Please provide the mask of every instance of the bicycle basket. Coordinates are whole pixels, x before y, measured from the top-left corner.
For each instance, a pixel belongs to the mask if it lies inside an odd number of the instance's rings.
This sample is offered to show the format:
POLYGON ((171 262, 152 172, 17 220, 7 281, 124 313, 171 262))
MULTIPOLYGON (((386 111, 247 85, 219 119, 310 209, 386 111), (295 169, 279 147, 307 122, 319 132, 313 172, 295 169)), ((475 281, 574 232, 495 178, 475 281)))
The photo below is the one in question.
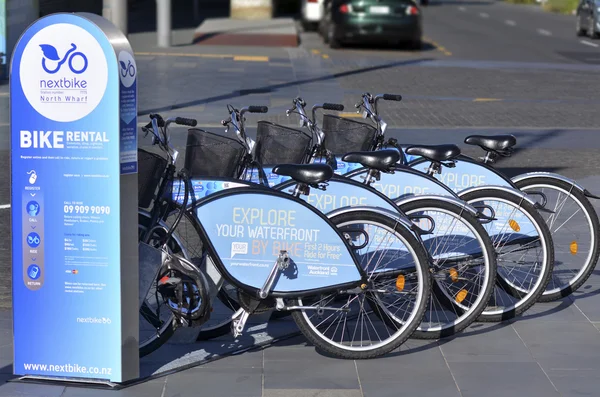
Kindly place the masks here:
POLYGON ((369 124, 352 120, 329 114, 325 114, 323 118, 323 131, 325 134, 324 147, 336 155, 340 156, 353 151, 368 151, 373 149, 373 145, 377 134, 377 129, 369 124))
POLYGON ((138 149, 138 196, 139 206, 143 208, 148 208, 154 198, 164 172, 167 166, 167 160, 160 156, 142 149, 138 149))
POLYGON ((196 128, 188 129, 185 160, 185 167, 189 172, 191 177, 227 177, 238 178, 238 174, 243 158, 246 154, 246 148, 237 140, 196 128))
POLYGON ((312 136, 304 131, 299 130, 265 121, 259 121, 257 124, 257 135, 254 152, 254 158, 262 165, 273 165, 285 163, 300 164, 304 163, 308 154, 309 154, 312 142, 312 136))

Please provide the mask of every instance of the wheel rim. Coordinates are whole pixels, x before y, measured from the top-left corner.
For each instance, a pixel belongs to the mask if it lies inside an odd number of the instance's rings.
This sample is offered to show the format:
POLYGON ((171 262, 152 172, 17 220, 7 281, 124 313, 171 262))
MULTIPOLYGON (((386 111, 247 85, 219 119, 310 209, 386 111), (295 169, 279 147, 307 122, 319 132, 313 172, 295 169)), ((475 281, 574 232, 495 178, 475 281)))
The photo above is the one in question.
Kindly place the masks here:
POLYGON ((564 189, 557 186, 545 184, 536 184, 520 188, 524 192, 541 190, 545 193, 544 189, 554 190, 560 192, 553 209, 549 200, 550 207, 556 214, 551 214, 541 211, 540 213, 548 225, 554 242, 555 263, 551 278, 543 295, 549 295, 570 287, 584 274, 589 265, 592 260, 594 248, 597 244, 592 221, 587 211, 581 202, 575 196, 570 194, 564 189), (582 238, 557 236, 556 232, 560 230, 565 230, 565 224, 573 219, 575 215, 580 212, 584 215, 585 222, 588 226, 587 231, 589 231, 589 240, 586 241, 582 238), (585 252, 588 246, 587 254, 581 266, 574 266, 580 269, 575 273, 571 272, 572 276, 566 284, 557 283, 561 275, 565 272, 563 264, 567 262, 566 258, 572 259, 581 252, 585 252), (568 198, 578 207, 576 212, 571 215, 568 211, 562 218, 559 218, 566 206, 568 198), (562 204, 560 204, 560 194, 566 196, 562 204), (572 247, 572 242, 576 242, 576 247, 572 247), (568 219, 562 223, 565 216, 568 219), (572 251, 576 251, 574 255, 572 251))
POLYGON ((540 227, 530 214, 514 203, 506 199, 495 197, 480 197, 469 201, 468 203, 477 207, 483 203, 494 208, 496 215, 503 214, 503 218, 483 225, 488 233, 497 252, 498 278, 514 289, 527 291, 524 297, 514 297, 503 291, 496 285, 488 306, 484 311, 483 315, 496 315, 512 311, 522 306, 533 295, 538 292, 540 285, 546 280, 542 275, 546 274, 548 263, 548 256, 546 242, 540 227), (524 241, 531 240, 523 245, 528 250, 541 251, 541 259, 539 253, 531 263, 532 270, 525 271, 521 269, 520 262, 524 262, 525 254, 521 255, 522 251, 518 249, 519 235, 525 235, 524 241), (509 249, 505 249, 512 235, 517 249, 511 245, 509 249), (523 230, 523 234, 519 231, 509 232, 516 226, 523 230), (531 273, 536 276, 534 282, 528 279, 531 273), (510 220, 516 220, 517 224, 512 226, 510 220), (529 288, 523 288, 523 284, 529 284, 529 288), (541 250, 535 248, 539 242, 541 250), (502 238, 508 231, 508 237, 502 238), (496 303, 506 303, 500 306, 496 303), (522 278, 521 283, 516 279, 522 278), (496 305, 490 306, 493 301, 496 305))
MULTIPOLYGON (((483 254, 483 260, 462 261, 458 264, 452 260, 451 254, 455 254, 453 258, 473 256, 477 249, 467 240, 475 238, 480 247, 485 247, 485 244, 473 226, 461 221, 462 218, 455 213, 444 209, 433 207, 424 207, 413 210, 405 211, 406 215, 425 214, 432 217, 436 226, 435 235, 422 236, 424 243, 429 252, 437 262, 436 266, 440 270, 431 269, 433 281, 437 284, 446 301, 445 303, 436 293, 432 293, 428 309, 421 324, 417 329, 421 331, 438 332, 449 328, 453 328, 471 315, 473 309, 480 308, 482 300, 487 294, 483 286, 487 286, 490 280, 490 259, 486 250, 482 248, 478 248, 483 254), (459 236, 463 241, 440 241, 439 236, 459 236), (477 267, 483 268, 483 278, 476 277, 479 273, 473 274, 472 270, 477 267), (446 218, 440 218, 439 213, 449 216, 452 220, 449 226, 446 218), (432 319, 437 317, 439 325, 434 325, 432 319), (462 280, 470 275, 474 277, 468 280, 462 280), (479 294, 474 292, 479 288, 479 294), (441 321, 443 315, 446 321, 441 321), (443 252, 446 247, 449 251, 443 252), (456 229, 451 226, 458 225, 456 229), (473 301, 471 296, 476 296, 473 301)), ((421 225, 424 230, 428 230, 431 226, 421 225)))
MULTIPOLYGON (((341 349, 355 352, 373 350, 390 344, 413 324, 422 302, 424 293, 422 280, 426 276, 423 272, 421 266, 415 266, 414 278, 406 277, 410 285, 416 280, 415 285, 406 296, 410 295, 416 297, 409 314, 400 326, 396 323, 391 324, 376 318, 378 316, 371 310, 369 314, 365 309, 365 300, 367 293, 350 296, 345 302, 341 300, 342 307, 350 307, 350 304, 359 304, 359 313, 354 315, 350 322, 347 321, 348 315, 342 320, 341 312, 325 312, 327 318, 316 325, 310 320, 315 317, 316 310, 303 310, 301 314, 313 333, 327 343, 341 349), (369 346, 364 346, 365 341, 361 340, 359 347, 353 342, 362 315, 362 324, 373 325, 373 331, 366 331, 369 339, 380 335, 373 321, 378 321, 377 325, 385 324, 383 328, 392 328, 393 334, 384 340, 369 346), (346 342, 333 340, 339 329, 341 336, 352 336, 352 341, 346 342), (319 329, 321 325, 325 325, 325 320, 330 320, 324 332, 319 329), (354 319, 358 319, 354 329, 350 328, 354 319), (324 334, 331 330, 333 331, 332 337, 328 337, 324 334), (374 316, 367 321, 365 315, 374 314, 374 316), (337 313, 337 318, 333 315, 329 313, 337 313)), ((337 227, 342 230, 349 226, 357 226, 367 230, 371 227, 377 227, 388 233, 383 236, 381 241, 392 239, 387 235, 393 235, 397 238, 392 259, 386 258, 385 266, 398 258, 399 244, 402 244, 411 258, 417 258, 416 253, 404 238, 388 227, 377 222, 371 222, 367 225, 364 221, 349 221, 338 224, 337 227)), ((375 288, 387 291, 390 279, 377 279, 382 259, 378 259, 373 268, 369 273, 369 278, 374 284, 375 288)), ((331 294, 315 302, 328 306, 335 305, 336 294, 331 294)), ((370 293, 370 298, 376 302, 378 308, 385 304, 381 298, 385 293, 370 293)), ((386 307, 377 315, 382 316, 389 316, 393 311, 386 307)), ((369 251, 368 246, 358 251, 364 251, 358 258, 368 258, 369 251)), ((371 255, 371 261, 364 266, 368 270, 375 255, 371 255)), ((304 306, 309 304, 298 298, 299 305, 304 306)), ((378 233, 369 232, 368 236, 376 236, 378 233)), ((405 266, 411 264, 401 260, 405 266)), ((381 244, 375 252, 380 251, 381 244)), ((361 331, 360 336, 366 336, 361 331)), ((392 280, 396 283, 396 277, 392 280)))

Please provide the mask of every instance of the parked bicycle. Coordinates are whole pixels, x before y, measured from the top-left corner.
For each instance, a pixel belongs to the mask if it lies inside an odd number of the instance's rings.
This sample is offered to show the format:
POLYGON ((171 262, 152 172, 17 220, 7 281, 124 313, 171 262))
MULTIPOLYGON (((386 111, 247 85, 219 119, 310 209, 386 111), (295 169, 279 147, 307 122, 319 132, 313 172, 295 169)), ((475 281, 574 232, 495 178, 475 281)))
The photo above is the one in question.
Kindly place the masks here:
MULTIPOLYGON (((453 161, 454 166, 434 175, 442 182, 456 192, 472 187, 487 185, 499 185, 521 190, 536 201, 538 208, 544 208, 540 212, 550 230, 554 244, 555 264, 550 281, 538 301, 552 301, 568 296, 581 287, 593 272, 600 256, 599 237, 600 223, 596 212, 589 198, 599 198, 571 179, 555 173, 541 172, 530 172, 510 178, 492 167, 498 158, 511 156, 517 143, 516 138, 512 135, 470 135, 463 140, 467 144, 477 146, 484 150, 486 156, 476 159, 462 154, 453 161)), ((362 102, 359 107, 364 110, 369 119, 380 125, 377 103, 381 96, 373 96, 367 93, 362 95, 362 102)), ((404 160, 405 165, 417 169, 425 169, 430 162, 422 156, 408 154, 404 160)), ((378 148, 389 146, 383 145, 380 138, 378 148)), ((407 145, 403 143, 402 148, 406 150, 407 145)))
MULTIPOLYGON (((410 225, 367 208, 348 209, 326 216, 299 198, 310 188, 319 188, 332 177, 333 171, 330 166, 320 164, 277 166, 273 172, 290 177, 299 184, 292 196, 260 186, 230 188, 210 195, 187 206, 193 186, 185 168, 177 174, 184 190, 182 204, 177 203, 167 191, 175 182, 175 151, 169 144, 167 129, 171 121, 186 125, 186 120, 169 119, 164 122, 159 115, 152 115, 151 129, 153 140, 167 155, 166 168, 150 174, 161 174, 160 181, 155 187, 150 219, 141 244, 151 251, 158 246, 162 263, 152 282, 155 287, 155 296, 160 296, 173 317, 171 322, 150 323, 155 332, 139 353, 144 354, 164 343, 175 326, 202 326, 210 315, 210 308, 224 280, 242 290, 250 299, 233 316, 232 330, 235 337, 240 335, 249 316, 265 301, 274 301, 278 309, 292 311, 293 318, 304 335, 316 346, 337 357, 359 359, 380 356, 400 346, 412 333, 422 320, 429 298, 429 283, 426 252, 411 232, 410 225), (176 236, 178 225, 182 218, 191 214, 198 229, 204 252, 199 264, 186 258, 176 236), (178 210, 176 220, 168 228, 160 223, 178 210)), ((153 312, 153 320, 160 319, 160 301, 156 300, 156 308, 148 304, 152 294, 148 294, 141 314, 143 318, 153 312)), ((250 107, 240 110, 241 117, 247 112, 262 112, 262 107, 250 107)))

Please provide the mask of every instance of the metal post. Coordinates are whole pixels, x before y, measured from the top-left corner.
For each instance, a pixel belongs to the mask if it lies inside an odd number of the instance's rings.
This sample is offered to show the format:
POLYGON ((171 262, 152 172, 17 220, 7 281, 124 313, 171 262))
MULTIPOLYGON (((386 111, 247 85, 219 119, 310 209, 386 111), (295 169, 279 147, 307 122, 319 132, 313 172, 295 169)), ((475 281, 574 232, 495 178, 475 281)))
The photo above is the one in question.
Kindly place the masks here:
POLYGON ((199 1, 201 0, 193 0, 193 8, 194 22, 198 22, 200 18, 200 6, 199 1))
POLYGON ((158 47, 171 47, 171 21, 172 17, 171 12, 171 0, 156 0, 157 6, 157 27, 158 47))
POLYGON ((123 34, 127 35, 128 25, 128 10, 127 6, 128 2, 127 0, 103 0, 103 17, 111 21, 117 28, 123 32, 123 34))

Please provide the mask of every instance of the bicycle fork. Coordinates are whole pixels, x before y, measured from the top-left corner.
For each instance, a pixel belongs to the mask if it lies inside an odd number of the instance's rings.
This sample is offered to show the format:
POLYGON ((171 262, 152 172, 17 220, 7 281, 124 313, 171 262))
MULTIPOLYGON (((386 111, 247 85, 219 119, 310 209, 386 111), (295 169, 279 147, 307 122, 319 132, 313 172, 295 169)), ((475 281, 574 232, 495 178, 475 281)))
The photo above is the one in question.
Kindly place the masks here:
POLYGON ((266 299, 271 292, 275 283, 282 271, 286 270, 289 265, 290 260, 287 251, 281 249, 279 255, 261 289, 259 290, 258 295, 259 299, 252 303, 248 309, 241 307, 232 315, 232 334, 236 338, 242 334, 246 323, 252 311, 260 304, 260 300, 266 299))

